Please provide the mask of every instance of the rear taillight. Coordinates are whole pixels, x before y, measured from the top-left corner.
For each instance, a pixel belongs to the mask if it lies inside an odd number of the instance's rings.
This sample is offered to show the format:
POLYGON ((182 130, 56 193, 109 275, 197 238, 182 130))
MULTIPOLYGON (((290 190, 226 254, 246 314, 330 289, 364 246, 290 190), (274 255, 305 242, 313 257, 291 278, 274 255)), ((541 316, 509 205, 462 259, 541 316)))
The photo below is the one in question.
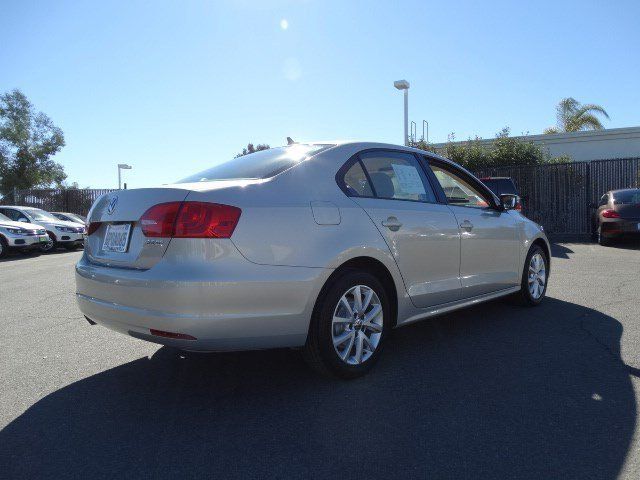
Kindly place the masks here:
POLYGON ((602 216, 606 218, 620 218, 620 214, 615 211, 615 210, 608 209, 603 211, 602 212, 602 216))
POLYGON ((144 213, 140 220, 143 234, 148 237, 202 238, 230 238, 238 222, 242 210, 233 206, 202 202, 170 202, 153 206, 144 213))
POLYGON ((175 222, 182 203, 183 202, 170 202, 158 204, 148 209, 141 217, 140 222, 143 234, 147 237, 171 237, 173 234, 175 222))
POLYGON ((91 222, 86 229, 86 233, 87 235, 91 235, 97 231, 100 227, 102 224, 102 222, 91 222))

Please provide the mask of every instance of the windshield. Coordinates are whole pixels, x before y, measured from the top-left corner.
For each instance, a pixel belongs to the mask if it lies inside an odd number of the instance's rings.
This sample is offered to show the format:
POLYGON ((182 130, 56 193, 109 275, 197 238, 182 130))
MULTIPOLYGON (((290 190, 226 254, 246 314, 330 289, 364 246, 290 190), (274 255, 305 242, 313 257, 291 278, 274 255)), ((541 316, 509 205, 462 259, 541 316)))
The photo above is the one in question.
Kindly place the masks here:
POLYGON ((25 211, 33 220, 40 221, 60 221, 50 213, 40 209, 30 209, 25 211))
POLYGON ((294 144, 290 146, 273 148, 238 157, 178 181, 177 183, 185 183, 202 182, 216 180, 255 179, 264 179, 272 177, 320 152, 334 145, 300 144, 294 144))
POLYGON ((629 191, 614 192, 614 204, 640 204, 640 190, 627 190, 629 191))

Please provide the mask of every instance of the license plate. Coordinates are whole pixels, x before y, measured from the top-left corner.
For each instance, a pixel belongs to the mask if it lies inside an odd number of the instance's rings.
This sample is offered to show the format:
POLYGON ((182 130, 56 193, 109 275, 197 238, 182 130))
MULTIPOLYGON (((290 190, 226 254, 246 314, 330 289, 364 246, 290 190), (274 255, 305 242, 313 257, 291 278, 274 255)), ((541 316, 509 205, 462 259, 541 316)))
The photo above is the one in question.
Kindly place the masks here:
POLYGON ((108 224, 103 245, 103 250, 106 251, 120 253, 125 253, 128 247, 131 228, 131 224, 108 224))

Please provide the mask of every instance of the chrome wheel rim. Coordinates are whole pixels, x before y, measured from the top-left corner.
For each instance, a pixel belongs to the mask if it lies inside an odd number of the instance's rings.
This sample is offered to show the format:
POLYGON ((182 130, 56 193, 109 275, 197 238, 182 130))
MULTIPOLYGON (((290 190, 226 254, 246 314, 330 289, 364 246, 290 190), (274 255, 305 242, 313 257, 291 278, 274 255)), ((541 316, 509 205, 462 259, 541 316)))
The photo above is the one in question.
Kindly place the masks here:
POLYGON ((544 259, 540 253, 536 253, 532 257, 529 264, 528 283, 529 291, 533 299, 538 300, 543 294, 545 289, 546 279, 546 268, 544 259))
POLYGON ((334 349, 341 360, 350 365, 356 365, 364 363, 373 355, 379 344, 383 329, 383 309, 379 298, 373 289, 364 285, 356 285, 343 294, 334 310, 331 329, 334 349))

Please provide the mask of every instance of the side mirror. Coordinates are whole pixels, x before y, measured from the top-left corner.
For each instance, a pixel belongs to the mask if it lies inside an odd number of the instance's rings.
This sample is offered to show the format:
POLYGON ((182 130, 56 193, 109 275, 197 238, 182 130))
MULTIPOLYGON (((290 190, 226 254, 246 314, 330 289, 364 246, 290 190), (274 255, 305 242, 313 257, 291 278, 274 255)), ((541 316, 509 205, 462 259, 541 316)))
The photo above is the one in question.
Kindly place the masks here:
POLYGON ((518 202, 518 197, 517 195, 509 194, 502 194, 504 195, 500 195, 500 202, 502 206, 502 207, 505 211, 515 209, 516 206, 518 202))

